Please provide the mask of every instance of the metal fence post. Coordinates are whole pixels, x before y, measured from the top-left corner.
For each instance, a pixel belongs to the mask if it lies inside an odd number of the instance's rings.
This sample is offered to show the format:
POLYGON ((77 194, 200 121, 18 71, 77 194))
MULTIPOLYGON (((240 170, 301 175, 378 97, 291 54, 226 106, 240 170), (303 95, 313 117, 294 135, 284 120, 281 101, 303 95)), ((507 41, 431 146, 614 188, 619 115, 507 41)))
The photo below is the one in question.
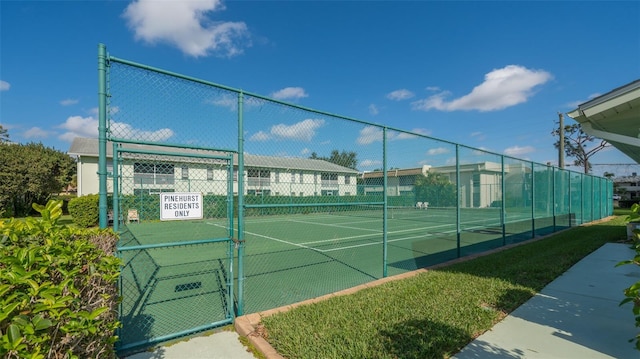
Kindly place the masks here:
POLYGON ((244 145, 243 122, 243 93, 241 90, 238 94, 238 180, 238 242, 237 246, 238 256, 238 269, 237 273, 238 277, 238 284, 237 288, 238 294, 237 315, 242 315, 244 311, 244 226, 244 145))
POLYGON ((387 129, 385 126, 383 129, 383 137, 382 141, 383 157, 383 202, 384 202, 383 209, 383 270, 383 277, 387 277, 388 274, 387 269, 387 229, 388 207, 388 197, 387 188, 388 184, 387 167, 386 145, 387 133, 387 129))
POLYGON ((120 190, 119 188, 120 184, 118 176, 119 176, 119 172, 118 168, 119 164, 118 155, 118 148, 117 143, 113 142, 113 152, 112 150, 113 157, 112 161, 113 169, 112 177, 113 179, 112 209, 113 217, 113 228, 114 232, 119 232, 120 207, 119 200, 120 190))
POLYGON ((459 258, 461 255, 461 222, 460 197, 460 162, 459 149, 460 145, 456 143, 455 147, 456 175, 456 225, 457 257, 459 258))
POLYGON ((99 188, 99 226, 103 229, 108 226, 107 211, 107 170, 106 157, 107 153, 106 126, 106 100, 107 102, 106 71, 107 61, 106 48, 104 44, 99 44, 98 49, 98 84, 99 106, 99 111, 98 115, 99 119, 98 127, 99 133, 99 149, 98 166, 99 188))

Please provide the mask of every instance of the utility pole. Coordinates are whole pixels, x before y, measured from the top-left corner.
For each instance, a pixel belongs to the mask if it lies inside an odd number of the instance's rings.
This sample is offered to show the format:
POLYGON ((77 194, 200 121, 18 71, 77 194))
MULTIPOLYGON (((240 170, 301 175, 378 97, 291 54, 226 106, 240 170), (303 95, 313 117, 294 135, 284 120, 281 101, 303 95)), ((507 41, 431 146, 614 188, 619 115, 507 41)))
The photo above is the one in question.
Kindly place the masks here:
POLYGON ((565 165, 564 164, 564 144, 565 146, 564 139, 564 119, 563 114, 559 112, 558 114, 559 118, 559 142, 558 151, 559 149, 558 158, 558 166, 560 169, 564 169, 565 165))

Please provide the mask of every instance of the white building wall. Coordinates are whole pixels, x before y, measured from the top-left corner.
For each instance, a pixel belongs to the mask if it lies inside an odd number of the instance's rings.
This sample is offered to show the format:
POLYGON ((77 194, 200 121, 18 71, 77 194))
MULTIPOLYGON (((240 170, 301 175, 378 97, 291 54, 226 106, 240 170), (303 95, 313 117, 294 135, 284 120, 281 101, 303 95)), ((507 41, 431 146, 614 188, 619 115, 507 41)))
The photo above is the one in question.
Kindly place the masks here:
MULTIPOLYGON (((92 194, 99 194, 98 158, 81 156, 78 160, 77 167, 77 180, 78 182, 77 195, 82 196, 92 194)), ((113 181, 109 175, 107 178, 107 193, 113 193, 113 181)), ((112 172, 112 164, 111 160, 108 160, 108 171, 112 172)))
MULTIPOLYGON (((136 183, 133 163, 127 163, 120 166, 119 173, 121 191, 123 195, 132 195, 137 190, 147 190, 151 193, 158 193, 162 191, 191 192, 200 192, 213 195, 227 195, 228 172, 226 167, 213 167, 213 180, 207 179, 207 166, 197 165, 188 166, 188 179, 182 179, 182 167, 176 164, 174 168, 174 182, 165 184, 161 183, 136 183)), ((265 181, 261 186, 250 186, 246 169, 244 175, 245 182, 244 191, 261 189, 270 191, 270 195, 297 196, 307 196, 320 195, 323 190, 335 190, 340 195, 357 195, 357 178, 355 174, 338 174, 338 179, 335 184, 322 185, 321 172, 310 172, 298 171, 290 172, 271 170, 269 181, 265 181), (347 175, 349 180, 344 180, 347 175)), ((78 161, 78 195, 99 194, 98 157, 80 157, 78 161)), ((113 194, 112 161, 108 158, 108 169, 110 173, 107 180, 107 191, 113 194)), ((236 195, 238 191, 237 174, 235 174, 233 184, 233 190, 236 195)), ((233 171, 237 173, 237 169, 233 171)))

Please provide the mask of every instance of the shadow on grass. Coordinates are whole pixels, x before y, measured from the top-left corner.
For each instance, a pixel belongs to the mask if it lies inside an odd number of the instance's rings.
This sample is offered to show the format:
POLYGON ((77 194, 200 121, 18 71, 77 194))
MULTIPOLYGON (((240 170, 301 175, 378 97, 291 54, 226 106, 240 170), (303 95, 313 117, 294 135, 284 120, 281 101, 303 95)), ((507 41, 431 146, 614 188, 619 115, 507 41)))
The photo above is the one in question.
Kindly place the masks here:
POLYGON ((384 329, 379 332, 380 337, 382 338, 384 347, 387 353, 398 358, 413 358, 417 359, 428 358, 437 358, 448 357, 457 351, 456 345, 461 342, 469 342, 472 338, 468 334, 461 330, 446 324, 425 319, 419 320, 415 319, 411 319, 395 325, 389 329, 384 329))
MULTIPOLYGON (((415 320, 411 319, 398 324, 389 329, 380 331, 380 336, 383 341, 386 352, 394 357, 411 359, 436 358, 443 358, 450 357, 459 350, 458 344, 469 342, 473 339, 468 333, 444 323, 436 322, 429 320, 415 320)), ((503 349, 495 347, 489 343, 477 341, 468 348, 476 357, 519 358, 523 357, 523 352, 508 352, 503 349)))
MULTIPOLYGON (((403 358, 447 358, 456 355, 460 350, 465 349, 464 355, 460 358, 523 358, 525 353, 518 349, 510 351, 487 342, 475 338, 469 331, 449 324, 427 319, 411 319, 394 326, 390 329, 382 330, 379 333, 384 345, 386 353, 394 357, 403 358)), ((486 311, 506 312, 513 309, 513 304, 531 296, 530 291, 514 289, 508 291, 500 297, 494 307, 486 307, 486 311)), ((471 327, 471 331, 477 330, 471 327)))
POLYGON ((500 279, 538 291, 566 271, 583 258, 607 243, 624 241, 626 228, 620 225, 611 225, 604 223, 597 225, 578 227, 530 242, 525 242, 519 245, 465 261, 438 268, 434 270, 469 274, 480 277, 500 279))

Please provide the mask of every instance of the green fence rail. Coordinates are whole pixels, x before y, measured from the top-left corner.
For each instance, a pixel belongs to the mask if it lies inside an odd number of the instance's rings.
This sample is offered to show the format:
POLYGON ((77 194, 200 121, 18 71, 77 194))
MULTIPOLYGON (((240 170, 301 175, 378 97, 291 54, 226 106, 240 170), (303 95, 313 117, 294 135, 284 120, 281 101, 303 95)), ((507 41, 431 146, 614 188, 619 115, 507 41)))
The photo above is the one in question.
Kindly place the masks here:
POLYGON ((215 313, 211 323, 226 323, 237 315, 265 310, 320 296, 378 279, 545 235, 612 215, 613 186, 610 180, 503 155, 403 130, 289 104, 259 95, 110 56, 103 45, 99 46, 100 141, 99 165, 101 226, 106 226, 109 208, 115 209, 115 225, 122 235, 120 252, 125 262, 122 285, 127 307, 123 307, 123 333, 138 333, 121 336, 121 348, 143 347, 153 342, 203 329, 202 322, 172 324, 176 317, 165 315, 189 300, 192 305, 179 317, 194 318, 204 313, 215 313), (202 198, 201 218, 167 221, 162 218, 162 195, 168 192, 192 194, 202 198), (163 293, 153 304, 153 310, 147 310, 152 293, 163 293), (108 188, 113 188, 113 203, 108 203, 108 188), (133 208, 138 213, 132 221, 128 214, 133 208))

